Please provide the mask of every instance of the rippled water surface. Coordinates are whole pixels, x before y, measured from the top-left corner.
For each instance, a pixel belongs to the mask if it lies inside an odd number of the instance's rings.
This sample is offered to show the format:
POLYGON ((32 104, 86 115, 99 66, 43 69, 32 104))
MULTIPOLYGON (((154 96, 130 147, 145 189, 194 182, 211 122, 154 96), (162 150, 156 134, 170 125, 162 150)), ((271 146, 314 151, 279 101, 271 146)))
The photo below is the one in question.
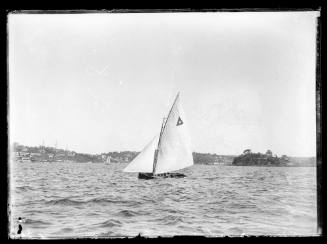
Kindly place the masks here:
POLYGON ((11 163, 11 237, 17 236, 18 217, 23 218, 21 237, 36 238, 85 237, 135 236, 139 234, 147 236, 198 235, 213 236, 236 235, 316 235, 316 167, 254 167, 206 165, 195 165, 185 170, 186 178, 175 179, 139 180, 137 174, 120 172, 127 164, 71 163, 11 163))

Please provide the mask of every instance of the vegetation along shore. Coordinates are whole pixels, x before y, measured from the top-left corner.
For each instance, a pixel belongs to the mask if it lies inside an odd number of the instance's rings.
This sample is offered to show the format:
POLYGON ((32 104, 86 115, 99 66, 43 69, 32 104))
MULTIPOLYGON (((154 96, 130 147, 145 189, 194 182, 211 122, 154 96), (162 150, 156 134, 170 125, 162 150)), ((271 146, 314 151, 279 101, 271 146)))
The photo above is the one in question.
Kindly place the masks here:
MULTIPOLYGON (((110 157, 110 163, 127 163, 134 159, 139 152, 134 151, 106 152, 98 154, 92 154, 78 153, 74 151, 52 147, 38 146, 25 146, 15 142, 11 148, 14 161, 25 162, 48 162, 89 163, 87 162, 96 163, 101 163, 106 162, 108 157, 110 157)), ((193 152, 193 156, 194 164, 219 165, 248 166, 283 166, 287 167, 298 166, 316 166, 316 157, 289 157, 285 155, 280 156, 274 155, 269 149, 265 154, 261 153, 253 153, 249 148, 240 155, 222 155, 207 153, 203 153, 193 152)))

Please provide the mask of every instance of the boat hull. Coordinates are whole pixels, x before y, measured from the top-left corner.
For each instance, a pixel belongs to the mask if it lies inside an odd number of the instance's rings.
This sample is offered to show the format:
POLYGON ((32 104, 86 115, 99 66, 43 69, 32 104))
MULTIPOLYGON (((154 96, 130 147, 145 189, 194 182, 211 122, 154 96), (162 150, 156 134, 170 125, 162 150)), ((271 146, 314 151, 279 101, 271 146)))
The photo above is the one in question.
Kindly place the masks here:
POLYGON ((150 180, 148 179, 153 179, 170 178, 184 178, 185 176, 184 174, 178 173, 173 173, 157 174, 153 175, 152 173, 139 173, 138 178, 141 179, 150 180))

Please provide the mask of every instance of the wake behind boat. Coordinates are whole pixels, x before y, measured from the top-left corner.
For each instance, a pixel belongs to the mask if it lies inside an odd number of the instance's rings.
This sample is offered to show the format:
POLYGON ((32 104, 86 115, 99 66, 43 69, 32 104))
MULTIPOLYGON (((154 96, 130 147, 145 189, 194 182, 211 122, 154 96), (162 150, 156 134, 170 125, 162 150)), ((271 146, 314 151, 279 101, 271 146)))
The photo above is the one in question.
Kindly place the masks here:
POLYGON ((123 171, 126 172, 137 172, 139 179, 172 178, 176 178, 185 177, 185 174, 173 172, 193 165, 193 160, 190 137, 188 131, 184 113, 180 103, 179 93, 178 93, 166 119, 164 117, 159 136, 155 136, 141 152, 123 171))

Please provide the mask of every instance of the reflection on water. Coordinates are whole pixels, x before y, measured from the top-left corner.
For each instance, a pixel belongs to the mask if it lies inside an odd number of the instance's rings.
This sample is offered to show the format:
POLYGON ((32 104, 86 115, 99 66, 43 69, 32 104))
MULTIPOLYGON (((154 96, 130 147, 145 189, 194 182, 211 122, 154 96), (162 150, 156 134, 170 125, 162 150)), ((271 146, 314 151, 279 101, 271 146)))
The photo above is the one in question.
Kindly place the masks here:
POLYGON ((135 236, 139 234, 149 236, 196 235, 214 236, 231 235, 316 235, 316 167, 257 167, 196 165, 184 171, 187 177, 176 179, 172 178, 152 180, 138 180, 137 174, 120 172, 127 164, 70 163, 12 163, 11 176, 11 235, 17 237, 18 216, 23 218, 22 237, 42 237, 47 238, 96 236, 100 237, 121 236, 135 236))

